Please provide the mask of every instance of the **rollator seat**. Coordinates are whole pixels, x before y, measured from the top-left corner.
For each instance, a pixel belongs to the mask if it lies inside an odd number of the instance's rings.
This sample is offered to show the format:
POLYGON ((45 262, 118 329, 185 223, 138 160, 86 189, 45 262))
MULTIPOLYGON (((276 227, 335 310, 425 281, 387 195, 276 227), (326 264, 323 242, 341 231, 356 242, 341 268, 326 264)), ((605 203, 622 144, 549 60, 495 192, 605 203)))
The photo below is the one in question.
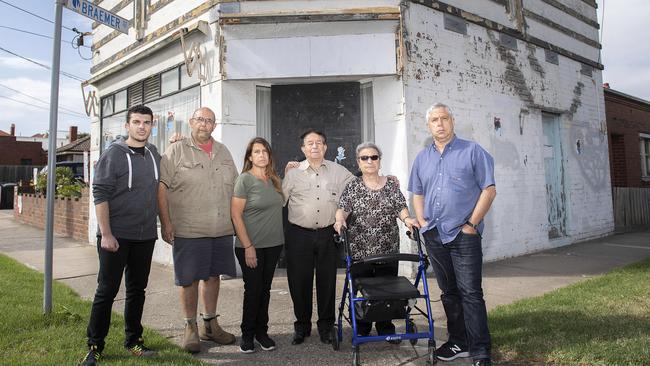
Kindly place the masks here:
POLYGON ((381 300, 404 299, 416 298, 421 295, 418 290, 406 277, 400 276, 382 276, 380 277, 362 277, 354 279, 355 288, 360 292, 365 299, 370 300, 381 300))

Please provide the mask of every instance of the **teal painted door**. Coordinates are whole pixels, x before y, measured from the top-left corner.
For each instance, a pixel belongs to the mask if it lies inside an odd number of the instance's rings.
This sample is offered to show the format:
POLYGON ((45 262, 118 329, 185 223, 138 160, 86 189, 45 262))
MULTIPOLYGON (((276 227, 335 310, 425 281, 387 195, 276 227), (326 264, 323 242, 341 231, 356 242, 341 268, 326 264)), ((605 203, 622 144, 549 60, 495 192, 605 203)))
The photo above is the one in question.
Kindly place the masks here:
POLYGON ((557 115, 542 113, 543 133, 543 155, 545 175, 545 183, 547 203, 547 213, 548 235, 550 239, 558 238, 566 235, 566 207, 564 189, 564 175, 562 151, 561 145, 559 119, 557 115))

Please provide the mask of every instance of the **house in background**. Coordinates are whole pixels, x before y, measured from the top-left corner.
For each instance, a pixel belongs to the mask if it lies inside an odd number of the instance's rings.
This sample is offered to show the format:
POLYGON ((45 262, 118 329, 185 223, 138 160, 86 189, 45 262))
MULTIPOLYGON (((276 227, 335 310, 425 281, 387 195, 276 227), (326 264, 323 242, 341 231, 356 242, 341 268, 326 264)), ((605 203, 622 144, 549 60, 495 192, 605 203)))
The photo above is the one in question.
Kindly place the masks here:
POLYGON ((621 92, 610 88, 608 83, 604 83, 604 91, 607 125, 610 140, 609 151, 611 170, 611 181, 613 187, 645 187, 650 188, 650 102, 621 92))
MULTIPOLYGON (((58 148, 63 146, 77 139, 78 134, 77 130, 78 130, 77 126, 70 126, 68 130, 61 130, 57 131, 56 147, 58 148)), ((41 133, 35 134, 31 136, 17 136, 17 141, 34 142, 40 142, 44 151, 48 151, 49 145, 49 135, 46 131, 46 133, 41 133)))
POLYGON ((84 162, 84 154, 89 153, 90 151, 90 135, 89 135, 76 139, 76 132, 74 135, 75 139, 71 139, 71 142, 56 149, 56 159, 57 163, 64 162, 84 162))
POLYGON ((33 172, 34 168, 40 168, 47 164, 47 153, 43 150, 40 142, 31 142, 19 141, 16 136, 15 124, 11 124, 10 132, 0 131, 0 183, 10 182, 15 183, 21 180, 29 180, 33 178, 33 172))
POLYGON ((614 212, 615 222, 617 230, 627 230, 642 227, 646 228, 650 227, 650 102, 621 92, 610 88, 609 83, 604 83, 604 93, 607 123, 607 128, 609 135, 609 157, 611 168, 611 182, 613 189, 614 212))
POLYGON ((47 154, 42 148, 41 144, 37 142, 31 142, 21 141, 17 138, 15 124, 11 124, 10 132, 0 131, 0 166, 15 165, 37 165, 35 166, 44 165, 47 163, 47 154))
MULTIPOLYGON (((418 152, 432 141, 425 124, 425 110, 438 101, 452 106, 458 136, 477 141, 495 157, 498 196, 486 220, 484 255, 487 260, 513 256, 606 235, 614 229, 606 127, 595 0, 446 0, 252 1, 146 0, 125 1, 103 0, 98 4, 134 22, 127 35, 95 23, 93 27, 93 64, 88 82, 100 96, 100 115, 92 120, 91 161, 96 161, 103 147, 122 132, 127 108, 144 102, 155 112, 151 141, 163 152, 172 133, 188 134, 187 119, 199 105, 214 109, 218 123, 213 135, 229 147, 237 164, 241 164, 247 142, 256 135, 271 141, 279 168, 287 161, 301 158, 299 135, 307 128, 319 128, 329 135, 327 157, 353 169, 355 145, 363 141, 374 141, 383 149, 382 172, 398 176, 406 190, 411 165, 418 152)), ((171 262, 169 246, 159 244, 154 255, 157 261, 171 262)), ((401 249, 412 250, 412 242, 404 238, 401 249)), ((90 227, 95 227, 92 209, 90 227)))

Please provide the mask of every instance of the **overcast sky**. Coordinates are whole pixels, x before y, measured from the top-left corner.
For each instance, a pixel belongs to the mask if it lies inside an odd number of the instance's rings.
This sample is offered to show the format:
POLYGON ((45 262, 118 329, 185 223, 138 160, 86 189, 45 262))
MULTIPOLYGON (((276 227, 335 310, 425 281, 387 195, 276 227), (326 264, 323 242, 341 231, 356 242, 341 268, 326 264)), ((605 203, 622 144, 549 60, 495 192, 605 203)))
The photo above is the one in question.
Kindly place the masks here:
MULTIPOLYGON (((650 30, 650 3, 646 0, 598 0, 598 20, 602 22, 602 62, 605 66, 603 81, 609 83, 613 89, 650 101, 650 43, 646 38, 650 30)), ((16 123, 18 135, 28 136, 47 131, 49 124, 48 102, 49 98, 50 72, 40 67, 0 50, 0 130, 9 131, 10 123, 16 123), (24 95, 7 88, 8 87, 29 95, 24 95)), ((47 22, 0 2, 0 47, 43 64, 51 65, 52 43, 49 39, 1 27, 11 27, 45 35, 53 35, 53 24, 47 22)), ((67 130, 70 125, 78 125, 81 132, 89 132, 89 122, 85 114, 79 82, 62 76, 60 80, 60 106, 64 108, 59 113, 59 130, 67 130)), ((76 34, 63 28, 62 35, 62 70, 85 79, 89 78, 90 61, 85 61, 69 43, 76 34)), ((54 2, 41 0, 3 0, 48 19, 54 20, 54 2)), ((63 24, 70 28, 76 27, 81 31, 91 31, 90 20, 64 8, 63 15, 63 24)), ((90 48, 81 48, 82 57, 90 58, 90 48)))
POLYGON ((603 72, 603 82, 610 82, 610 87, 619 91, 650 101, 650 43, 647 38, 650 32, 650 2, 646 0, 598 0, 598 18, 601 23, 602 39, 602 57, 605 68, 603 72))
MULTIPOLYGON (((46 132, 49 128, 50 71, 6 52, 0 49, 0 130, 9 131, 11 123, 16 123, 16 134, 26 136, 46 132)), ((19 55, 48 66, 52 64, 52 40, 50 39, 5 28, 9 27, 53 37, 53 24, 21 11, 0 1, 0 47, 19 55)), ((61 75, 60 82, 59 104, 62 108, 58 116, 58 131, 67 130, 70 125, 78 125, 80 132, 89 132, 89 120, 85 113, 79 82, 61 75)), ((85 79, 89 78, 90 61, 83 60, 79 55, 77 50, 72 48, 70 42, 76 34, 70 30, 62 29, 61 70, 85 79)), ((4 0, 7 2, 50 20, 54 21, 54 1, 34 0, 4 0)), ((91 31, 91 20, 64 8, 63 13, 63 25, 83 31, 91 31)), ((81 55, 87 58, 91 57, 90 48, 81 48, 81 55)))

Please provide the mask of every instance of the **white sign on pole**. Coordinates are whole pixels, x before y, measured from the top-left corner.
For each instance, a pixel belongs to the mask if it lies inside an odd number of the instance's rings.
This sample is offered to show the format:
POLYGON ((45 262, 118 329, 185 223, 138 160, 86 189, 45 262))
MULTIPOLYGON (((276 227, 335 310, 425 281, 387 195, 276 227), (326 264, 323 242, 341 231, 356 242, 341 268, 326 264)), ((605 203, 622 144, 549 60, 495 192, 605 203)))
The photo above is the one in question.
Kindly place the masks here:
POLYGON ((84 151, 83 156, 83 166, 84 174, 83 178, 85 183, 88 183, 89 181, 89 153, 88 151, 84 151))
POLYGON ((130 26, 129 21, 105 9, 94 4, 87 0, 67 0, 65 3, 65 7, 69 9, 94 20, 104 25, 108 26, 121 32, 127 34, 130 26))

